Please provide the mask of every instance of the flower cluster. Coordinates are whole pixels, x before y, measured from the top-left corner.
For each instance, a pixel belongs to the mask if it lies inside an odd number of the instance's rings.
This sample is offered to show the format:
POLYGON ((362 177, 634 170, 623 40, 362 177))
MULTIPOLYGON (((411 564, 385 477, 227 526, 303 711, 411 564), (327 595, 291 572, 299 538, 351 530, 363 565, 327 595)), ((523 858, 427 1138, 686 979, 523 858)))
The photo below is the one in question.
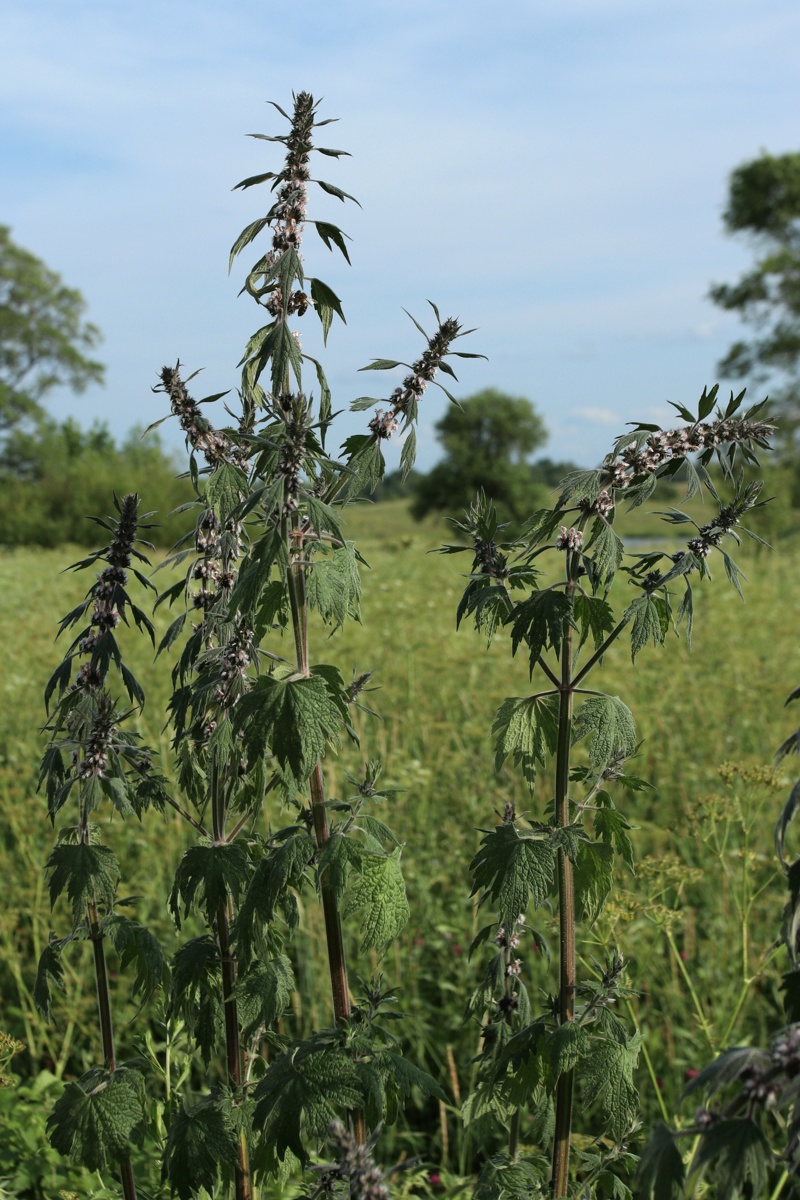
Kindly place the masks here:
POLYGON ((361 1144, 351 1131, 339 1120, 333 1120, 328 1127, 329 1135, 338 1159, 336 1165, 325 1168, 326 1181, 348 1180, 350 1200, 391 1200, 391 1193, 386 1183, 384 1173, 375 1163, 373 1154, 377 1133, 373 1134, 366 1143, 361 1144))
POLYGON ((212 468, 222 463, 242 459, 241 451, 232 442, 229 436, 222 431, 214 429, 212 425, 200 412, 200 405, 190 394, 180 374, 180 361, 174 368, 164 367, 160 373, 160 383, 152 389, 155 393, 163 392, 169 396, 171 412, 178 417, 180 426, 193 450, 203 454, 208 465, 212 468))
POLYGON ((683 459, 689 454, 732 444, 754 444, 766 448, 773 427, 764 421, 751 421, 746 418, 721 418, 713 422, 697 422, 693 425, 651 433, 643 444, 634 443, 626 447, 616 455, 609 455, 602 464, 604 488, 626 489, 634 480, 657 470, 672 459, 683 459))
POLYGON ((385 415, 379 411, 368 426, 376 437, 389 437, 396 429, 402 417, 405 426, 416 418, 416 409, 429 383, 433 381, 445 357, 449 353, 452 342, 459 336, 461 329, 460 323, 452 317, 440 322, 435 334, 429 339, 427 347, 420 358, 412 364, 410 373, 388 398, 392 409, 385 415), (380 417, 379 426, 374 425, 380 417))
POLYGON ((582 547, 583 541, 583 532, 571 526, 568 530, 565 526, 561 526, 560 531, 556 538, 555 545, 558 550, 569 551, 577 551, 582 547))
POLYGON ((285 431, 277 468, 284 481, 284 495, 281 515, 288 516, 297 510, 299 503, 300 477, 306 457, 306 443, 310 425, 310 407, 305 396, 302 392, 296 395, 288 394, 281 398, 280 404, 285 420, 285 431))
MULTIPOLYGON (((91 654, 104 636, 119 625, 127 602, 126 586, 128 579, 127 569, 130 565, 138 527, 139 496, 133 492, 122 499, 119 505, 119 518, 114 524, 114 535, 108 548, 103 555, 107 564, 96 577, 97 581, 89 593, 93 604, 89 631, 78 641, 78 653, 91 654)), ((92 690, 102 685, 103 678, 97 666, 91 662, 83 664, 78 673, 74 686, 84 690, 92 690)))
POLYGON ((116 730, 115 707, 110 697, 105 693, 100 696, 93 720, 90 733, 85 745, 82 758, 76 750, 74 754, 80 780, 87 780, 93 777, 102 778, 106 776, 108 764, 108 753, 113 735, 116 730))
POLYGON ((253 630, 241 619, 236 625, 234 631, 222 647, 220 657, 219 682, 215 690, 215 700, 222 706, 227 708, 235 704, 245 689, 244 681, 250 666, 257 656, 253 630))
POLYGON ((490 576, 497 579, 504 579, 508 577, 507 556, 501 553, 497 544, 493 541, 486 541, 475 537, 473 544, 475 565, 481 574, 490 576))
POLYGON ((271 211, 271 220, 274 221, 272 247, 276 257, 289 248, 299 251, 301 243, 307 203, 307 185, 310 177, 309 162, 312 131, 314 123, 314 99, 308 92, 301 92, 296 95, 290 133, 286 137, 287 154, 283 170, 279 173, 274 185, 277 189, 277 202, 271 211))

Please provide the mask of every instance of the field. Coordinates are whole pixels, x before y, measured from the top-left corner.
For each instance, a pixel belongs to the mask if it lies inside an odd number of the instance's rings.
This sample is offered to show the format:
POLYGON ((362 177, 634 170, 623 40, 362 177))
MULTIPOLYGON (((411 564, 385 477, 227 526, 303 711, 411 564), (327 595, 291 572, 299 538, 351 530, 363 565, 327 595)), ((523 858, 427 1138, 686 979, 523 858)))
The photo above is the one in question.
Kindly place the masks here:
MULTIPOLYGON (((769 953, 780 926, 784 890, 772 847, 773 825, 784 800, 788 778, 774 780, 769 770, 774 749, 791 727, 781 705, 800 680, 800 654, 792 617, 800 582, 800 551, 788 537, 773 553, 744 547, 739 560, 748 578, 744 605, 722 574, 698 588, 693 649, 674 637, 664 650, 646 650, 632 667, 625 637, 595 678, 594 686, 623 697, 635 716, 641 745, 636 769, 654 788, 619 800, 633 826, 637 875, 618 872, 611 905, 579 945, 584 972, 616 945, 630 962, 631 1012, 646 1036, 639 1081, 645 1127, 660 1112, 674 1114, 686 1078, 726 1044, 755 1041, 781 1025, 780 955, 769 953)), ((352 980, 380 969, 408 1015, 403 1028, 410 1055, 444 1081, 453 1105, 440 1107, 433 1144, 414 1115, 386 1153, 423 1149, 443 1170, 468 1171, 471 1152, 455 1115, 468 1081, 479 1030, 463 1021, 464 1002, 479 970, 466 955, 477 925, 468 868, 480 834, 510 798, 520 810, 543 814, 550 790, 546 779, 533 799, 509 770, 495 776, 489 735, 494 714, 502 699, 530 691, 525 659, 510 660, 505 639, 489 649, 470 626, 455 630, 455 611, 470 557, 427 554, 449 536, 444 524, 413 525, 400 502, 354 509, 346 528, 371 566, 363 578, 363 627, 353 622, 328 642, 322 629, 315 637, 316 660, 337 663, 345 676, 369 669, 376 689, 366 699, 382 719, 359 715, 362 750, 345 750, 328 776, 329 794, 338 796, 364 757, 381 757, 388 784, 402 790, 389 820, 405 844, 403 858, 412 916, 401 943, 382 963, 357 961, 357 930, 352 930, 352 980)), ((0 1181, 17 1178, 9 1195, 50 1195, 21 1187, 46 1161, 42 1114, 65 1079, 98 1059, 91 992, 78 955, 73 954, 57 1028, 43 1026, 32 1005, 34 964, 51 928, 42 868, 53 839, 36 786, 44 682, 62 655, 52 641, 58 619, 83 595, 92 578, 58 573, 81 552, 46 551, 12 550, 0 556, 0 630, 4 649, 3 704, 0 716, 0 869, 4 882, 0 929, 0 1028, 27 1046, 13 1063, 23 1091, 0 1095, 0 1121, 13 1135, 0 1153, 0 1181)), ((166 932, 170 927, 163 904, 186 836, 178 823, 150 814, 141 825, 116 823, 106 834, 127 870, 121 893, 140 896, 138 916, 166 932)), ((307 904, 297 966, 296 1026, 303 1029, 328 1023, 328 990, 320 912, 307 904)), ((149 644, 132 631, 126 644, 149 698, 140 725, 150 742, 161 743, 167 672, 152 665, 149 644)), ((520 949, 530 991, 554 990, 554 968, 529 945, 520 949)), ((119 1021, 123 1055, 143 1052, 162 1062, 157 1004, 147 1047, 119 1021)), ((639 517, 631 532, 646 539, 665 529, 639 517)))

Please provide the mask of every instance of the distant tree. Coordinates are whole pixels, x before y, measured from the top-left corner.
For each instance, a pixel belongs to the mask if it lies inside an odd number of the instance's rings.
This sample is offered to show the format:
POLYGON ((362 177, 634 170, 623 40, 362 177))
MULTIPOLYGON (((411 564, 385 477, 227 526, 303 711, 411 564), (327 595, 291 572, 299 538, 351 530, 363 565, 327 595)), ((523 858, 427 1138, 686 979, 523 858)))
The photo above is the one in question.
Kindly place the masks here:
POLYGON ((471 504, 479 488, 494 502, 502 519, 520 522, 545 499, 545 488, 535 478, 529 456, 547 440, 547 432, 542 419, 528 399, 508 395, 494 389, 486 389, 461 402, 461 408, 451 407, 435 427, 444 451, 444 458, 418 483, 412 503, 411 512, 418 520, 433 510, 459 514, 471 504))
POLYGON ((749 235, 756 252, 756 264, 733 285, 721 284, 711 287, 710 298, 724 310, 735 312, 753 330, 751 339, 736 341, 718 367, 721 376, 768 384, 773 398, 785 412, 784 428, 795 430, 800 426, 800 152, 776 156, 766 154, 735 169, 730 176, 728 202, 723 218, 727 233, 749 235))
POLYGON ((80 292, 65 286, 60 276, 29 252, 14 244, 8 227, 0 225, 0 433, 6 432, 27 418, 39 419, 45 414, 40 402, 53 387, 64 384, 77 392, 83 391, 89 383, 103 380, 104 367, 84 354, 100 342, 100 333, 96 326, 84 321, 85 302, 80 292))

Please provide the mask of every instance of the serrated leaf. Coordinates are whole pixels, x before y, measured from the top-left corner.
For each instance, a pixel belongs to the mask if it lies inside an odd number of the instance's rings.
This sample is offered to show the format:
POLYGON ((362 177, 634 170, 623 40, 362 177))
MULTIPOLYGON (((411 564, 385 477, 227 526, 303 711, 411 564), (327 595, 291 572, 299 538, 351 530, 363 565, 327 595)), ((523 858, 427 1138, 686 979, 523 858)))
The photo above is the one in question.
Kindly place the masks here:
POLYGON ((213 1055, 222 1024, 222 1011, 220 977, 221 971, 218 946, 210 934, 190 939, 174 955, 170 993, 169 1016, 177 1014, 183 1017, 189 1033, 197 1043, 204 1061, 209 1063, 213 1055))
POLYGON ((130 966, 134 966, 135 976, 131 991, 144 1004, 153 996, 165 977, 166 963, 159 941, 146 927, 118 913, 112 913, 103 921, 103 931, 110 939, 119 958, 121 971, 126 971, 130 966))
POLYGON ((260 1131, 263 1149, 273 1152, 282 1160, 289 1149, 303 1165, 308 1160, 302 1131, 303 1127, 309 1142, 326 1136, 331 1121, 360 1106, 363 1099, 356 1067, 351 1058, 336 1047, 304 1053, 301 1046, 284 1053, 270 1064, 255 1090, 254 1126, 260 1131))
POLYGON ((230 463, 221 463, 211 474, 208 478, 205 495, 207 504, 212 506, 220 512, 223 521, 235 509, 247 492, 248 484, 246 474, 241 468, 230 463))
POLYGON ((403 483, 406 480, 415 463, 416 455, 416 430, 412 427, 408 431, 402 445, 400 464, 400 470, 403 483))
POLYGON ((245 740, 249 756, 254 759, 269 749, 283 769, 288 769, 298 782, 306 780, 329 746, 339 746, 341 729, 341 713, 323 678, 313 676, 278 679, 272 676, 262 676, 248 693, 241 698, 235 709, 235 725, 245 731, 245 740))
POLYGON ((348 618, 360 620, 361 583, 355 543, 347 541, 342 547, 324 552, 315 558, 312 568, 307 576, 306 588, 309 603, 319 611, 324 622, 339 629, 348 618))
POLYGON ((774 1158, 768 1142, 760 1128, 749 1118, 732 1118, 716 1121, 703 1136, 693 1166, 701 1170, 714 1162, 713 1178, 717 1200, 736 1200, 740 1197, 758 1197, 765 1194, 769 1169, 773 1164, 774 1158))
POLYGON ((230 1101, 218 1093, 205 1097, 187 1110, 182 1104, 171 1120, 164 1154, 163 1177, 168 1180, 173 1194, 177 1193, 179 1200, 192 1200, 203 1187, 211 1196, 215 1192, 221 1163, 235 1168, 238 1161, 238 1143, 237 1128, 230 1101))
POLYGON ((400 1054, 385 1049, 376 1058, 376 1065, 381 1072, 391 1077, 406 1099, 415 1088, 427 1096, 446 1102, 448 1098, 440 1086, 433 1077, 400 1054))
POLYGON ((517 919, 526 912, 530 901, 538 908, 545 901, 554 878, 555 854, 549 839, 542 834, 520 833, 514 824, 502 824, 484 835, 478 852, 469 865, 474 880, 471 894, 481 893, 480 904, 489 901, 498 909, 500 923, 508 929, 514 928, 517 919))
POLYGON ((633 662, 640 650, 651 640, 655 646, 664 644, 669 622, 665 604, 662 598, 649 595, 644 595, 634 600, 625 611, 623 619, 633 622, 631 630, 631 653, 633 662))
POLYGON ((133 1147, 141 1145, 145 1130, 144 1081, 139 1072, 128 1068, 121 1068, 114 1072, 94 1069, 76 1081, 67 1084, 47 1121, 47 1131, 51 1145, 62 1154, 92 1171, 102 1171, 129 1158, 133 1147))
POLYGON ((361 920, 362 952, 373 947, 383 950, 399 935, 406 923, 410 914, 400 862, 401 849, 397 848, 390 856, 365 852, 361 859, 359 877, 348 888, 342 914, 346 917, 363 909, 361 920))
POLYGON ((594 826, 598 837, 607 845, 612 845, 632 872, 634 868, 633 849, 632 843, 626 832, 632 827, 623 814, 613 807, 609 798, 608 806, 598 808, 594 816, 594 826))
POLYGON ((588 1055, 584 1060, 581 1076, 586 1106, 602 1101, 604 1122, 614 1138, 620 1140, 636 1117, 638 1105, 638 1094, 633 1082, 633 1072, 637 1064, 642 1038, 638 1030, 624 1043, 611 1039, 593 1037, 588 1055))
POLYGON ((238 1000, 240 1019, 244 1039, 249 1040, 261 1029, 274 1029, 289 1003, 295 986, 291 960, 284 954, 280 954, 270 960, 253 963, 237 982, 235 994, 238 1000))
POLYGON ((580 640, 581 646, 587 639, 591 635, 595 649, 601 645, 606 634, 612 630, 615 624, 613 611, 607 602, 599 597, 591 597, 580 593, 575 597, 574 606, 574 619, 580 630, 580 640))
POLYGON ((572 740, 574 744, 590 734, 589 753, 592 767, 603 768, 619 753, 628 758, 636 751, 635 725, 630 710, 618 697, 605 696, 587 698, 578 710, 573 721, 572 740))
POLYGON ((302 887, 313 852, 312 842, 305 830, 295 830, 271 848, 258 864, 242 901, 234 928, 234 935, 244 959, 249 959, 255 945, 260 945, 264 928, 272 922, 280 909, 291 929, 296 926, 298 918, 297 905, 293 892, 302 887))
POLYGON ((560 1076, 575 1067, 588 1052, 590 1045, 590 1039, 583 1027, 573 1021, 567 1021, 557 1027, 548 1036, 543 1047, 543 1053, 547 1055, 549 1061, 550 1079, 548 1083, 548 1091, 552 1094, 560 1076))
POLYGON ((574 627, 572 599, 563 592, 552 588, 536 591, 526 600, 515 606, 513 615, 509 620, 512 625, 511 635, 513 652, 515 653, 523 640, 528 646, 531 672, 543 650, 550 648, 558 656, 566 629, 574 627))
POLYGON ((179 864, 169 902, 176 924, 180 928, 182 902, 184 918, 196 903, 203 909, 210 925, 215 923, 220 905, 226 904, 229 896, 233 898, 235 905, 246 886, 249 875, 249 860, 245 846, 235 842, 226 844, 194 845, 184 852, 179 864))
POLYGON ((536 763, 545 766, 547 754, 553 754, 556 748, 558 725, 558 697, 547 696, 535 697, 507 698, 498 710, 493 723, 492 731, 495 753, 495 770, 499 771, 508 757, 512 756, 515 765, 520 767, 532 791, 535 780, 536 763))
POLYGON ((313 278, 310 282, 310 294, 322 326, 325 345, 334 314, 338 315, 342 321, 346 323, 339 298, 330 288, 319 279, 313 278))
POLYGON ((33 991, 33 999, 37 1010, 46 1022, 53 1021, 51 986, 65 995, 64 970, 61 960, 62 943, 51 934, 49 943, 43 950, 39 960, 33 991))
POLYGON ((385 475, 385 461, 377 439, 370 435, 353 435, 343 443, 342 449, 347 457, 348 485, 348 495, 356 496, 363 492, 371 494, 385 475))
POLYGON ((344 893, 352 868, 359 869, 363 858, 363 850, 353 839, 341 833, 337 830, 333 830, 318 852, 317 861, 320 876, 325 875, 339 902, 344 893))
POLYGON ((579 848, 574 873, 576 909, 582 918, 593 924, 601 912, 612 885, 614 855, 612 847, 602 842, 582 842, 579 848))
POLYGON ((49 886, 51 906, 66 887, 68 898, 72 905, 74 918, 78 920, 89 901, 96 901, 111 909, 113 905, 117 882, 120 876, 120 869, 117 859, 108 847, 83 843, 74 844, 62 843, 54 847, 46 863, 46 869, 49 873, 49 886))
POLYGON ((636 1176, 637 1196, 641 1196, 642 1200, 678 1200, 682 1196, 685 1179, 685 1169, 682 1156, 671 1131, 663 1121, 657 1119, 650 1137, 643 1150, 636 1176))
POLYGON ((624 544, 610 525, 604 521, 598 520, 595 525, 591 539, 586 548, 585 552, 590 558, 593 567, 592 574, 596 585, 605 588, 609 588, 624 555, 624 544))

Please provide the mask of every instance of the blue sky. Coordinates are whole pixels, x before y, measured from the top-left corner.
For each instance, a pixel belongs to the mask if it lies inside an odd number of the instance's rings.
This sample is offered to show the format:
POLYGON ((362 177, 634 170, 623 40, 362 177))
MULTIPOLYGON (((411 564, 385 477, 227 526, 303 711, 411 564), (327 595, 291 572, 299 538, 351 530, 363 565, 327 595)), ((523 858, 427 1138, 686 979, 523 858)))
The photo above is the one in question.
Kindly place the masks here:
MULTIPOLYGON (((549 455, 588 463, 598 459, 627 420, 668 418, 667 400, 693 404, 739 327, 705 300, 709 282, 731 280, 749 261, 748 247, 724 238, 720 220, 729 170, 765 149, 775 153, 800 149, 800 9, 794 0, 531 0, 494 6, 469 0, 355 0, 287 6, 266 0, 228 1, 5 0, 0 21, 5 56, 0 88, 0 222, 87 297, 90 318, 103 329, 107 386, 52 400, 52 413, 106 421, 117 435, 163 416, 162 399, 149 390, 161 365, 180 359, 189 369, 206 368, 197 388, 205 394, 235 386, 243 341, 262 322, 253 302, 237 296, 243 267, 227 278, 227 251, 240 229, 265 210, 265 192, 230 192, 237 180, 280 163, 279 149, 242 135, 282 129, 267 99, 289 107, 293 88, 325 97, 320 115, 338 117, 326 140, 354 157, 324 161, 325 177, 359 198, 362 209, 319 196, 309 214, 334 219, 352 236, 350 269, 307 234, 306 270, 327 280, 342 297, 348 324, 334 326, 324 358, 338 408, 388 378, 359 376, 356 369, 375 356, 413 358, 420 340, 402 308, 426 322, 426 297, 479 331, 463 347, 487 354, 489 362, 461 364, 459 396, 492 385, 533 399, 550 428, 549 455)), ((424 401, 419 464, 428 468, 438 456, 432 428, 447 402, 441 394, 424 401)), ((313 353, 320 340, 305 318, 303 345, 313 353)), ((360 431, 366 418, 355 413, 341 432, 360 431)))

